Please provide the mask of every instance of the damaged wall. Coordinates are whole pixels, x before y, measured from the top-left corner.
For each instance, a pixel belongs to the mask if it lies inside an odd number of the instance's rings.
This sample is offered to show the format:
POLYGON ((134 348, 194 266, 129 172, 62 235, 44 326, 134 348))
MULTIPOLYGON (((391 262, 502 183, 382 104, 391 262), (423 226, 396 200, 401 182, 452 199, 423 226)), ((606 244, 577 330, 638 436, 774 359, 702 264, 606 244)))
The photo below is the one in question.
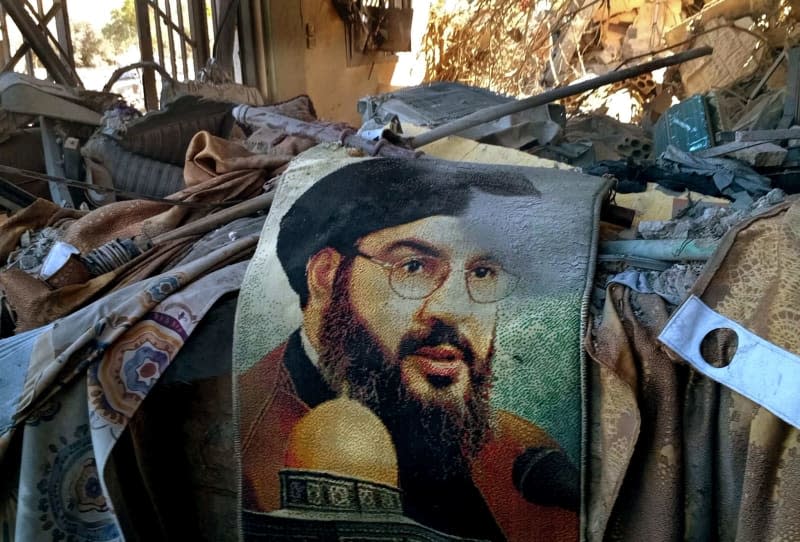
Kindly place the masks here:
POLYGON ((309 94, 320 118, 347 122, 359 126, 361 121, 355 105, 360 97, 389 91, 395 65, 394 61, 370 63, 348 67, 347 51, 344 25, 330 0, 302 0, 298 2, 271 2, 264 0, 263 5, 268 18, 270 62, 270 95, 274 101, 283 101, 299 94, 309 94))

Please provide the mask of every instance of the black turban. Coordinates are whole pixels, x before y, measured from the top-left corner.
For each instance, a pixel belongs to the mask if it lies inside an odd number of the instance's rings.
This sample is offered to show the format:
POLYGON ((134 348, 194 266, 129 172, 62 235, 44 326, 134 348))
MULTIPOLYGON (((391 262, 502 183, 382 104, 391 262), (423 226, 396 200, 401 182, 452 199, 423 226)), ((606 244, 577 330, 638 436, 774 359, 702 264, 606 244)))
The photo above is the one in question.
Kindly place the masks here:
POLYGON ((431 159, 390 159, 378 158, 358 162, 339 169, 321 179, 300 196, 281 220, 277 243, 277 254, 292 288, 300 297, 302 307, 306 304, 308 294, 306 267, 308 260, 323 248, 330 247, 346 255, 351 255, 359 239, 375 231, 404 224, 435 215, 460 216, 467 208, 474 190, 497 196, 538 196, 539 192, 523 174, 490 166, 470 165, 431 159))

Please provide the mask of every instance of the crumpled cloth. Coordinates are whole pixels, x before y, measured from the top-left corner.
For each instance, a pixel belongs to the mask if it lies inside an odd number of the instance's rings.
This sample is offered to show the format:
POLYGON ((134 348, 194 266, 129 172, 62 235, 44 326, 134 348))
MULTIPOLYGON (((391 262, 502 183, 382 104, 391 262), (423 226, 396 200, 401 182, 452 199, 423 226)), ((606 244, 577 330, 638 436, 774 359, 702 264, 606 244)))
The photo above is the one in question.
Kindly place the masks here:
MULTIPOLYGON (((590 467, 587 540, 707 541, 797 540, 800 533, 800 432, 751 401, 694 371, 655 339, 668 319, 664 300, 652 294, 640 294, 621 284, 609 285, 602 323, 586 341, 587 351, 594 361, 590 421, 590 467)), ((730 231, 692 289, 707 305, 789 352, 800 352, 800 198, 793 199, 749 220, 730 231)), ((725 358, 732 346, 720 340, 703 351, 707 360, 725 358)))
POLYGON ((674 363, 657 341, 658 334, 668 319, 666 302, 656 294, 639 293, 624 284, 612 283, 608 285, 602 323, 585 345, 588 353, 595 363, 591 366, 590 443, 587 522, 585 529, 588 541, 623 540, 673 541, 682 539, 683 527, 682 497, 683 481, 681 418, 681 392, 688 368, 674 363))
MULTIPOLYGON (((162 243, 114 270, 96 277, 89 277, 85 271, 71 269, 69 276, 57 275, 57 283, 47 282, 14 268, 0 273, 0 287, 7 302, 16 315, 16 332, 23 331, 43 325, 67 314, 106 293, 161 272, 183 257, 198 237, 194 236, 162 243)), ((65 217, 73 218, 72 223, 61 222, 64 232, 61 240, 74 246, 84 253, 115 239, 141 237, 152 238, 209 214, 214 209, 171 205, 154 201, 136 200, 111 203, 88 213, 64 210, 41 199, 13 217, 0 228, 0 259, 15 247, 24 231, 52 225, 65 217)), ((290 155, 262 155, 251 153, 238 144, 213 136, 206 132, 198 132, 189 146, 184 172, 187 188, 172 195, 168 199, 201 204, 231 202, 249 199, 262 192, 265 181, 274 177, 291 159, 290 155)))

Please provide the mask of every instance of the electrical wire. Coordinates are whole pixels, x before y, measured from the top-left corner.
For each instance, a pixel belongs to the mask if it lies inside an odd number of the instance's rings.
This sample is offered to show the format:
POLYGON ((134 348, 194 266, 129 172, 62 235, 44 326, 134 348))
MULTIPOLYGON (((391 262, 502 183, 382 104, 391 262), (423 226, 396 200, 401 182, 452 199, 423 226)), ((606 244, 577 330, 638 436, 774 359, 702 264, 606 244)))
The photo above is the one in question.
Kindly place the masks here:
POLYGON ((202 209, 211 209, 230 206, 241 202, 241 200, 211 203, 203 203, 182 201, 141 194, 112 187, 104 187, 61 177, 44 174, 37 172, 0 164, 0 173, 15 174, 28 180, 16 181, 12 184, 21 185, 29 184, 35 182, 54 182, 77 188, 103 193, 113 193, 126 198, 135 199, 140 199, 179 206, 202 209))

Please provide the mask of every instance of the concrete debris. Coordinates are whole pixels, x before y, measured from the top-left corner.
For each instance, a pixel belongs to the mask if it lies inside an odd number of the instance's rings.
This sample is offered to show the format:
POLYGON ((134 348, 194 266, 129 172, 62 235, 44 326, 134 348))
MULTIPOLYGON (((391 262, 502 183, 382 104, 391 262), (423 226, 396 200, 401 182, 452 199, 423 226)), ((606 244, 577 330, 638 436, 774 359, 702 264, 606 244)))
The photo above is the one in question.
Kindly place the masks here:
POLYGON ((701 11, 690 17, 685 18, 682 22, 668 29, 665 34, 665 41, 670 45, 675 45, 682 42, 691 37, 692 33, 698 33, 704 21, 714 20, 723 17, 734 20, 750 15, 774 12, 779 6, 781 2, 777 0, 714 0, 706 4, 701 11))
POLYGON ((705 265, 699 263, 691 263, 687 264, 677 264, 660 273, 656 272, 644 272, 652 287, 654 293, 658 294, 672 304, 678 305, 687 297, 690 290, 703 270, 705 265))
MULTIPOLYGON (((690 290, 705 268, 706 261, 694 261, 675 263, 660 272, 616 262, 605 263, 601 262, 598 267, 593 290, 591 308, 595 326, 601 321, 606 287, 612 283, 623 284, 641 293, 654 293, 666 300, 670 309, 674 309, 686 299, 690 290)), ((733 227, 749 217, 754 216, 784 201, 787 195, 780 189, 773 189, 768 194, 756 201, 747 210, 736 210, 730 207, 724 207, 699 203, 689 206, 675 219, 667 221, 645 221, 640 223, 637 233, 643 239, 719 239, 733 227)))
POLYGON ((693 239, 710 238, 719 239, 732 227, 743 220, 761 211, 784 201, 786 194, 780 189, 776 188, 754 202, 749 208, 742 210, 737 210, 729 206, 724 207, 702 203, 698 203, 687 207, 680 217, 667 221, 644 221, 639 224, 638 231, 639 236, 644 239, 693 239))
POLYGON ((770 142, 762 142, 755 144, 752 142, 744 142, 749 144, 738 150, 730 153, 732 157, 747 163, 755 167, 773 167, 782 165, 787 155, 787 149, 770 142))
POLYGON ((706 32, 696 39, 696 44, 712 45, 715 50, 711 57, 690 62, 680 68, 680 73, 683 86, 688 95, 707 92, 715 88, 726 87, 738 81, 754 75, 764 63, 765 49, 759 46, 761 40, 749 33, 756 23, 750 18, 740 19, 731 23, 728 19, 720 18, 706 23, 706 32))
POLYGON ((31 275, 36 275, 40 270, 51 248, 61 237, 63 233, 61 229, 49 227, 46 227, 37 231, 28 230, 23 233, 19 242, 19 248, 9 254, 4 270, 13 268, 17 268, 31 275))
POLYGON ((623 46, 621 51, 624 57, 628 58, 648 53, 657 48, 662 37, 663 29, 672 27, 681 22, 681 14, 682 4, 680 0, 670 0, 661 2, 644 2, 637 8, 636 17, 627 29, 623 46))
POLYGON ((649 293, 656 294, 665 299, 669 304, 677 306, 687 298, 692 287, 704 269, 704 263, 692 262, 675 264, 662 271, 652 271, 629 269, 622 273, 608 277, 607 284, 616 283, 625 285, 640 293, 649 293))

